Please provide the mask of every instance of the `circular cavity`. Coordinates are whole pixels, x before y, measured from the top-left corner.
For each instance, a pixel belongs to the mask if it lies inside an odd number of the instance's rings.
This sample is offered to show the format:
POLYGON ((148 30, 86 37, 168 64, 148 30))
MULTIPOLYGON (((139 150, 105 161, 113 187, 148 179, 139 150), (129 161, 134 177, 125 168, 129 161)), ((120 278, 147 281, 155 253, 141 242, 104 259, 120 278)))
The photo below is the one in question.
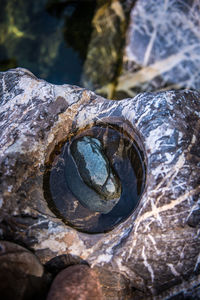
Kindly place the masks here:
POLYGON ((145 180, 145 166, 143 153, 133 137, 126 131, 119 126, 111 124, 100 124, 80 130, 58 145, 52 153, 50 162, 48 162, 44 178, 44 194, 50 209, 68 225, 86 233, 100 233, 109 231, 130 216, 137 206, 144 188, 145 180))

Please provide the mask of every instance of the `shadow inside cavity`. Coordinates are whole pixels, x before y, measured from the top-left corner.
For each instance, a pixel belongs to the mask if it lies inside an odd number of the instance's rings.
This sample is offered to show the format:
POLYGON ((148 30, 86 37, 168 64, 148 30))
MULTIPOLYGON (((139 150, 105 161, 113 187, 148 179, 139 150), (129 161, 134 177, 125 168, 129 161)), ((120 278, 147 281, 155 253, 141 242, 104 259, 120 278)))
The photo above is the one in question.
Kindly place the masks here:
MULTIPOLYGON (((51 161, 53 162, 45 176, 44 184, 44 188, 47 201, 51 210, 58 216, 68 225, 73 227, 81 231, 89 233, 100 233, 110 231, 115 226, 130 216, 137 206, 144 188, 145 176, 144 156, 136 143, 125 133, 120 131, 112 126, 107 125, 103 126, 95 126, 87 130, 82 131, 74 137, 76 139, 84 136, 88 136, 98 138, 104 145, 104 153, 112 164, 112 167, 120 179, 122 190, 121 196, 119 201, 109 213, 104 214, 99 212, 95 212, 83 206, 70 189, 66 181, 65 172, 67 167, 67 172, 71 172, 69 161, 70 160, 68 148, 73 140, 73 137, 71 141, 67 140, 58 155, 51 161), (121 142, 124 145, 123 150, 119 150, 121 142)), ((70 174, 74 178, 78 175, 76 173, 70 174)), ((84 185, 86 183, 83 182, 80 184, 84 185)), ((77 188, 79 186, 77 182, 77 188)))

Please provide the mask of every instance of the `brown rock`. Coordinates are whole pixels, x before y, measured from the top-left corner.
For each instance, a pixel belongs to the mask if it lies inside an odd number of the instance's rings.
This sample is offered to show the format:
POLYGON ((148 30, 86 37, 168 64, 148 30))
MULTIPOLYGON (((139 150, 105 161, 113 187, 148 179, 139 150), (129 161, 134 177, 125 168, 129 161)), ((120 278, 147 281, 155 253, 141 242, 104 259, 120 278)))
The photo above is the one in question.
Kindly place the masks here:
POLYGON ((51 287, 50 291, 48 295, 47 300, 61 300, 59 299, 66 300, 88 300, 93 299, 98 300, 102 300, 103 298, 100 285, 96 275, 88 266, 84 265, 74 265, 76 266, 71 266, 65 269, 58 274, 55 279, 51 287))
POLYGON ((0 295, 1 299, 11 300, 32 299, 41 299, 44 295, 45 291, 44 280, 44 272, 43 267, 35 256, 31 252, 20 246, 16 244, 9 242, 5 241, 1 241, 0 244, 0 295))

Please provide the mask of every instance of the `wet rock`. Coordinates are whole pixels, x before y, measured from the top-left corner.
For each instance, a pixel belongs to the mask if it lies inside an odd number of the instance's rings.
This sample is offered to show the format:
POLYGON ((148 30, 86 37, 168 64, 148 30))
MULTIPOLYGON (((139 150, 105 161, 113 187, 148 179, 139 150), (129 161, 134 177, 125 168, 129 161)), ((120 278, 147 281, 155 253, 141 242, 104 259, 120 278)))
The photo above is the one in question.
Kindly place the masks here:
POLYGON ((94 126, 77 131, 75 136, 63 141, 60 152, 53 151, 51 156, 52 158, 50 165, 45 173, 44 178, 45 197, 47 202, 58 217, 62 217, 64 221, 70 224, 77 229, 89 233, 99 233, 108 231, 127 218, 136 207, 143 191, 145 179, 145 168, 143 159, 141 156, 139 148, 134 141, 126 136, 127 132, 120 131, 112 125, 106 126, 94 126), (102 196, 101 187, 96 185, 97 191, 93 188, 94 182, 85 183, 78 170, 78 164, 87 181, 90 175, 87 169, 87 164, 92 174, 102 179, 102 169, 100 174, 98 173, 101 168, 99 163, 95 165, 95 159, 101 159, 102 164, 102 157, 106 157, 106 162, 103 158, 103 167, 108 166, 108 170, 104 167, 105 175, 104 181, 106 186, 107 175, 110 168, 115 173, 120 180, 122 192, 120 198, 109 199, 102 196), (91 148, 91 143, 87 143, 90 149, 94 148, 95 152, 88 151, 87 146, 83 148, 84 157, 80 153, 76 155, 77 161, 77 166, 72 154, 77 152, 77 142, 90 141, 97 141, 98 145, 93 142, 91 148), (87 158, 87 163, 82 159, 87 158), (76 151, 71 151, 73 147, 76 151), (91 157, 86 157, 89 153, 91 157), (103 149, 104 151, 98 151, 103 149))
POLYGON ((63 299, 64 300, 80 300, 78 299, 85 300, 102 300, 103 297, 99 281, 94 271, 91 270, 88 266, 80 265, 71 266, 60 272, 56 277, 52 285, 48 295, 47 300, 63 299))
MULTIPOLYGON (((56 86, 36 78, 25 69, 16 69, 0 74, 0 227, 0 238, 15 241, 34 251, 43 263, 59 255, 68 254, 75 255, 86 261, 98 275, 105 299, 153 299, 164 299, 179 295, 196 295, 200 273, 199 255, 200 243, 198 221, 199 199, 200 189, 199 185, 200 167, 200 115, 200 92, 192 90, 168 91, 153 93, 142 93, 133 98, 125 99, 121 101, 110 101, 82 88, 68 85, 56 86), (44 181, 45 167, 52 162, 51 152, 57 151, 59 157, 60 143, 79 130, 93 126, 101 126, 106 124, 118 126, 119 130, 124 129, 138 144, 142 150, 146 167, 146 184, 141 198, 136 208, 126 220, 108 232, 99 234, 91 234, 78 231, 69 224, 64 223, 62 218, 58 218, 46 201, 44 190, 45 186, 44 181), (57 100, 60 96, 64 100, 55 104, 63 108, 50 109, 57 100)), ((77 202, 70 208, 75 211, 77 202)), ((55 186, 60 183, 55 180, 55 186)), ((125 202, 122 207, 127 207, 125 202)))
POLYGON ((199 0, 190 1, 186 0, 181 1, 168 0, 170 1, 152 1, 139 0, 132 9, 130 19, 129 27, 127 32, 126 45, 123 57, 123 63, 122 72, 118 79, 118 83, 116 89, 115 94, 123 98, 129 96, 133 97, 140 92, 149 92, 163 90, 187 88, 196 89, 200 89, 200 37, 198 33, 200 30, 199 16, 200 16, 199 0))
POLYGON ((1 299, 5 299, 7 300, 12 299, 16 300, 35 299, 42 299, 47 291, 47 286, 44 275, 44 270, 38 259, 32 253, 26 249, 16 244, 10 242, 4 241, 0 241, 0 291, 1 299))
POLYGON ((117 176, 113 171, 107 158, 103 153, 103 149, 100 141, 94 138, 88 137, 84 137, 74 141, 71 146, 71 153, 74 159, 75 163, 71 162, 70 166, 66 164, 66 173, 67 182, 71 190, 77 197, 82 204, 87 207, 93 211, 108 213, 116 204, 119 200, 121 192, 121 185, 119 180, 117 176), (80 180, 75 180, 74 176, 71 176, 72 168, 77 168, 81 178, 89 188, 85 188, 85 185, 80 182, 80 180))

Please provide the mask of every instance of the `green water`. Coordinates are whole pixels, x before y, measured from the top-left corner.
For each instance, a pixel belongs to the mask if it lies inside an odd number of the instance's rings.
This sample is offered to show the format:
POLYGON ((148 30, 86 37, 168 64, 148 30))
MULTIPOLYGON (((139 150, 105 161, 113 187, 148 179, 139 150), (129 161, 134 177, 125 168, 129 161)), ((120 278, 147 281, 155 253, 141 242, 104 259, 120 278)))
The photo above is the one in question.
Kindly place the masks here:
POLYGON ((83 66, 85 60, 91 33, 91 21, 95 11, 96 1, 43 0, 0 0, 0 71, 5 71, 11 68, 22 67, 28 69, 38 77, 46 80, 52 83, 59 84, 67 83, 79 85, 83 66))

